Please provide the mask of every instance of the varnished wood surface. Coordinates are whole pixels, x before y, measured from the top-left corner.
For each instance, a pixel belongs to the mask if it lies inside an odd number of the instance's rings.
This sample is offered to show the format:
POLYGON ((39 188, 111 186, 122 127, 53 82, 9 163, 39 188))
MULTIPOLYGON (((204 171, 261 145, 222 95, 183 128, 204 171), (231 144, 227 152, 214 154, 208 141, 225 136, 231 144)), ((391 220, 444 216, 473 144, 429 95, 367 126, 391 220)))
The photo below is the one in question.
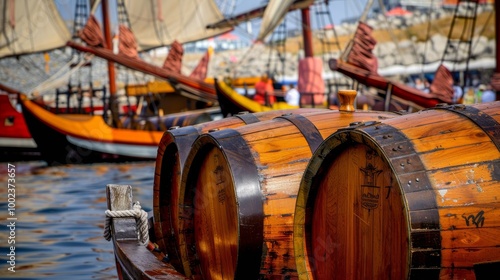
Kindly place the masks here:
POLYGON ((197 125, 168 130, 164 134, 160 142, 158 149, 158 154, 156 159, 154 183, 153 188, 153 211, 155 222, 155 233, 157 237, 157 243, 162 251, 169 254, 172 263, 179 271, 183 271, 179 253, 178 229, 179 211, 178 213, 179 190, 183 166, 192 144, 199 135, 214 130, 219 130, 239 127, 248 124, 272 119, 285 114, 302 114, 326 111, 325 109, 319 109, 303 108, 305 109, 279 110, 252 114, 243 112, 234 116, 215 121, 203 123, 197 125))
POLYGON ((170 265, 159 260, 145 247, 139 244, 134 240, 121 240, 115 242, 114 246, 115 250, 115 255, 117 259, 117 263, 120 267, 121 274, 126 275, 132 279, 190 279, 187 278, 176 270, 170 265))
POLYGON ((311 224, 311 234, 308 240, 309 248, 307 257, 313 268, 314 279, 372 279, 383 274, 388 279, 404 279, 408 272, 397 268, 406 266, 410 260, 406 249, 409 238, 409 229, 401 226, 407 224, 407 219, 403 210, 403 199, 388 164, 382 158, 371 153, 370 149, 361 145, 354 145, 342 151, 335 158, 318 183, 318 189, 312 211, 311 224), (342 176, 328 176, 331 174, 342 174, 342 176))
MULTIPOLYGON (((459 112, 460 108, 436 108, 381 121, 381 124, 361 127, 336 133, 324 141, 308 165, 298 193, 295 215, 294 233, 299 275, 305 279, 329 279, 332 274, 343 273, 347 279, 476 279, 474 264, 500 261, 500 218, 499 214, 500 166, 500 152, 497 144, 500 136, 499 120, 500 101, 486 104, 478 104, 459 112), (362 200, 358 193, 364 188, 359 181, 366 177, 363 173, 363 156, 367 162, 371 152, 388 165, 378 168, 389 174, 392 178, 390 197, 392 206, 388 207, 384 196, 376 210, 381 210, 383 214, 379 220, 369 222, 371 230, 369 234, 352 222, 362 200), (322 240, 328 240, 333 244, 332 258, 323 266, 317 261, 316 252, 321 252, 322 240), (390 246, 390 239, 400 240, 390 246), (370 251, 366 245, 379 249, 370 251), (398 255, 398 260, 390 258, 398 255), (401 203, 397 204, 398 195, 401 203)), ((384 187, 387 182, 379 182, 377 186, 384 187)))
MULTIPOLYGON (((297 278, 293 245, 293 218, 298 187, 304 170, 314 150, 310 146, 311 141, 307 139, 309 133, 316 133, 310 130, 310 125, 301 129, 285 118, 277 118, 272 120, 243 126, 230 130, 223 130, 204 135, 196 140, 185 163, 181 184, 179 211, 184 212, 179 221, 179 235, 181 246, 182 259, 186 270, 191 271, 187 275, 202 275, 207 279, 218 278, 220 271, 212 272, 211 264, 214 260, 205 259, 208 255, 201 254, 197 239, 208 240, 216 240, 222 236, 242 235, 242 227, 250 224, 240 222, 246 216, 241 213, 242 209, 252 209, 246 205, 248 183, 258 186, 257 200, 261 206, 262 215, 251 222, 262 223, 262 251, 253 259, 243 262, 242 258, 247 255, 242 242, 247 241, 240 237, 237 246, 237 257, 230 250, 234 249, 228 246, 221 255, 230 256, 234 259, 220 265, 230 267, 235 263, 236 273, 245 266, 253 265, 257 267, 256 278, 261 277, 272 279, 290 279, 297 278), (201 192, 196 188, 216 189, 214 165, 209 168, 202 165, 215 162, 215 155, 205 150, 217 147, 222 151, 217 157, 220 164, 219 170, 225 170, 220 174, 227 174, 228 186, 234 187, 234 197, 225 196, 234 200, 236 211, 230 207, 218 208, 218 196, 205 196, 204 204, 199 204, 196 197, 208 191, 201 192), (201 219, 211 219, 227 217, 226 211, 237 213, 235 219, 240 221, 236 228, 228 227, 223 230, 235 230, 233 234, 217 232, 215 220, 208 224, 202 224, 201 219), (231 144, 241 140, 249 151, 250 159, 244 159, 253 161, 251 168, 243 168, 238 164, 230 164, 238 161, 240 147, 231 144), (258 175, 252 182, 236 183, 239 178, 252 170, 258 175), (213 212, 220 212, 211 216, 205 216, 213 212)), ((329 112, 303 114, 307 121, 316 127, 320 138, 324 138, 338 130, 358 121, 371 121, 394 117, 394 113, 374 112, 350 112, 328 111, 329 112)), ((233 279, 234 275, 224 275, 223 279, 233 279)), ((210 250, 216 249, 214 244, 210 250)))
POLYGON ((205 279, 229 279, 234 277, 236 269, 238 233, 238 214, 237 201, 231 179, 230 169, 224 166, 224 156, 219 149, 213 148, 208 153, 201 165, 200 176, 197 177, 196 188, 196 199, 194 203, 197 205, 194 215, 194 220, 196 239, 196 251, 199 258, 203 260, 201 270, 207 272, 205 279))

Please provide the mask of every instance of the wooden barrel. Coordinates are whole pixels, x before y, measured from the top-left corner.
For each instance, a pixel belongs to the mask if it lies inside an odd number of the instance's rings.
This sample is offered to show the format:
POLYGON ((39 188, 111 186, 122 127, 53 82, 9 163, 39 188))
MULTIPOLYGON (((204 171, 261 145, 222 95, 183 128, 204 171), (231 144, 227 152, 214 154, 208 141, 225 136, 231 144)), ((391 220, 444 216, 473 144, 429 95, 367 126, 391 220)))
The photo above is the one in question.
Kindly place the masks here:
POLYGON ((252 124, 233 129, 226 129, 202 135, 194 142, 185 164, 179 196, 179 208, 180 216, 179 233, 180 251, 185 273, 188 277, 201 277, 205 279, 258 279, 262 277, 268 279, 286 279, 297 276, 293 247, 293 216, 298 188, 304 170, 312 154, 325 138, 339 129, 358 121, 378 120, 392 117, 396 114, 384 112, 353 112, 326 111, 319 113, 281 116, 269 121, 252 124))
POLYGON ((124 128, 127 128, 137 130, 160 131, 164 131, 172 127, 177 127, 201 124, 201 123, 208 122, 212 120, 211 115, 206 112, 201 111, 197 112, 185 112, 172 114, 161 116, 156 116, 145 118, 140 118, 137 116, 127 117, 122 120, 122 124, 124 128))
POLYGON ((294 223, 294 239, 298 273, 301 279, 478 279, 474 274, 494 266, 489 275, 499 275, 500 262, 500 101, 466 107, 462 105, 442 106, 382 121, 376 124, 364 124, 339 131, 326 139, 312 157, 307 167, 298 192, 294 223))
POLYGON ((178 252, 178 242, 177 238, 178 232, 178 199, 182 170, 187 156, 193 143, 199 135, 209 131, 227 128, 233 128, 270 119, 285 114, 300 114, 325 111, 327 109, 295 109, 291 110, 280 110, 257 113, 251 113, 243 112, 232 117, 191 126, 181 127, 174 127, 165 132, 159 144, 156 161, 154 181, 153 200, 154 227, 157 240, 156 242, 161 250, 168 254, 171 262, 177 270, 182 271, 183 267, 180 263, 180 258, 178 252))

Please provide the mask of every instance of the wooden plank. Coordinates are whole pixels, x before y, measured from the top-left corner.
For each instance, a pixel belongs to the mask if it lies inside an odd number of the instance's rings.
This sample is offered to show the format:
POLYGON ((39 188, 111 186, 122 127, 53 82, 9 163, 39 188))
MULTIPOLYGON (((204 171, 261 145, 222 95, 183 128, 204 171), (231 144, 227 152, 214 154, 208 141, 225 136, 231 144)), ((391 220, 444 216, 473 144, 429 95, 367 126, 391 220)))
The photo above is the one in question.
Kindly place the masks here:
MULTIPOLYGON (((134 218, 113 218, 112 225, 113 243, 115 251, 116 263, 121 267, 117 268, 120 275, 127 279, 187 279, 170 265, 161 261, 150 251, 144 246, 138 243, 134 218)), ((106 187, 108 209, 112 211, 132 210, 132 190, 131 186, 125 185, 110 185, 106 187)))

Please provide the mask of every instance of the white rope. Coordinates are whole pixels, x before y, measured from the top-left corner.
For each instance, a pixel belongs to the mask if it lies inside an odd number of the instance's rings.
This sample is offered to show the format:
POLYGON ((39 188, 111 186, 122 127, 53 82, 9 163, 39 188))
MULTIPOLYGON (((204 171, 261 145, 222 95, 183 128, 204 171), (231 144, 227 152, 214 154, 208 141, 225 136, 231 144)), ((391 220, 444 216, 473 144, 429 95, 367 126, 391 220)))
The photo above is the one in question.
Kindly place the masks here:
POLYGON ((114 218, 135 218, 138 237, 138 240, 145 246, 149 245, 149 240, 148 215, 145 211, 141 209, 140 203, 137 201, 133 206, 133 210, 127 210, 115 211, 107 210, 105 211, 106 217, 104 232, 104 236, 106 240, 110 241, 112 237, 111 228, 111 220, 114 218))

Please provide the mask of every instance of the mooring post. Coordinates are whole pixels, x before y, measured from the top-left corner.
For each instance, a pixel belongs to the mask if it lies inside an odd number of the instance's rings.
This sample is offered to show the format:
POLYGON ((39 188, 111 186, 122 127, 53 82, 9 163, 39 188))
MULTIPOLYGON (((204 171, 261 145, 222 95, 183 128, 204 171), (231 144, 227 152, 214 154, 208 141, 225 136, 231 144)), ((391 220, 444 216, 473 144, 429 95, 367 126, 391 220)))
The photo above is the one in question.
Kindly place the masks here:
MULTIPOLYGON (((122 185, 108 184, 106 188, 107 206, 109 210, 114 211, 131 210, 133 209, 132 196, 132 187, 129 185, 122 185)), ((137 240, 136 222, 134 218, 113 218, 111 224, 111 231, 112 237, 116 240, 137 240)))

